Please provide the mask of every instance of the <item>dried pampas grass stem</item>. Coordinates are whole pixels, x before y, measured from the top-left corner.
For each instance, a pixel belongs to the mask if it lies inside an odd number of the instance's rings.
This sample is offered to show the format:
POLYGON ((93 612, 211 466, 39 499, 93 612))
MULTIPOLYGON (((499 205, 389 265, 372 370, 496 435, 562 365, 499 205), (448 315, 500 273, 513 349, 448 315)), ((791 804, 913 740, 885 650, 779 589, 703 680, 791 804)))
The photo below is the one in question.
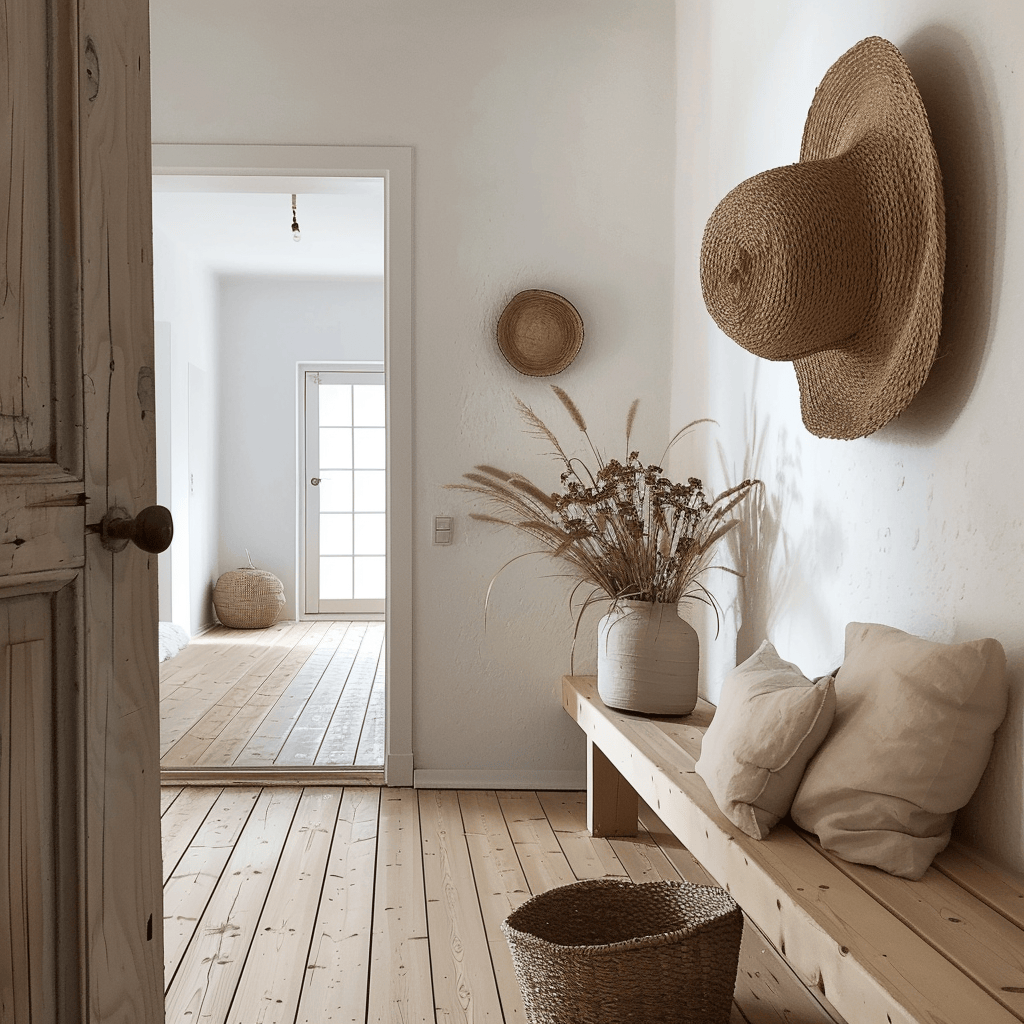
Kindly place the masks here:
MULTIPOLYGON (((591 440, 584 417, 572 399, 560 388, 554 387, 555 394, 587 441, 596 462, 592 468, 585 460, 568 453, 555 434, 527 404, 516 398, 528 432, 549 444, 562 467, 561 490, 549 493, 523 475, 482 464, 463 476, 466 482, 448 486, 480 496, 489 507, 489 513, 473 513, 474 519, 515 529, 539 543, 540 551, 565 563, 568 577, 593 589, 583 605, 583 610, 602 594, 610 598, 672 603, 691 598, 708 604, 719 614, 717 603, 700 578, 711 566, 712 549, 740 523, 729 515, 761 481, 747 479, 709 498, 700 479, 691 476, 685 484, 676 484, 665 476, 660 465, 644 464, 629 445, 639 402, 632 402, 626 421, 626 460, 605 459, 591 440)), ((664 454, 693 427, 713 420, 697 419, 675 433, 664 454)))

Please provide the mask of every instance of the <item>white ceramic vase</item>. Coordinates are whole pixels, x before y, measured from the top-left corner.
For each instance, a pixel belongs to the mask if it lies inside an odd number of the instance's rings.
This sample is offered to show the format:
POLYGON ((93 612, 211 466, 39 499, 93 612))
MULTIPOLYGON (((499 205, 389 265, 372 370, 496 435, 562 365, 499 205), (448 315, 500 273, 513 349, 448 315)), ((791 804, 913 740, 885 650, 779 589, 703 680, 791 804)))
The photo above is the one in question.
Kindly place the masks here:
POLYGON ((699 639, 694 629, 678 616, 677 605, 631 600, 617 600, 600 622, 598 632, 598 692, 605 704, 618 709, 657 715, 687 715, 696 705, 699 659, 699 639))

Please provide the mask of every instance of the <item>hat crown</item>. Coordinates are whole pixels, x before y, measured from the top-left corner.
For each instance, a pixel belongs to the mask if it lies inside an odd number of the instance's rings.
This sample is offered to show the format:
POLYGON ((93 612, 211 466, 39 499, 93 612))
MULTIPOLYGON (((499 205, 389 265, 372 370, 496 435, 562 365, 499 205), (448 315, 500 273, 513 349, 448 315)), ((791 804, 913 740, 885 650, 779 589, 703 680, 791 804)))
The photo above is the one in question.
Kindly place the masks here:
POLYGON ((876 268, 870 257, 872 228, 866 193, 858 172, 860 161, 850 152, 842 156, 770 169, 741 183, 720 202, 706 225, 701 252, 701 281, 705 304, 722 331, 753 354, 772 360, 792 360, 829 349, 839 348, 856 334, 870 314, 875 291, 876 268))

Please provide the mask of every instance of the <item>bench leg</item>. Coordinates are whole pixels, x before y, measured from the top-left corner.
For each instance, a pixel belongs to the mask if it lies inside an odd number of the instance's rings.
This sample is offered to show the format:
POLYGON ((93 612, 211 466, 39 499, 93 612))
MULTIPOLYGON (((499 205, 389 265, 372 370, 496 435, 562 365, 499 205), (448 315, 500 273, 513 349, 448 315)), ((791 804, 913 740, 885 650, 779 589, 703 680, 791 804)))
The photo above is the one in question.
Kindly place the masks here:
POLYGON ((638 795, 588 735, 587 744, 588 754, 587 825, 592 836, 599 837, 636 836, 638 829, 638 795))

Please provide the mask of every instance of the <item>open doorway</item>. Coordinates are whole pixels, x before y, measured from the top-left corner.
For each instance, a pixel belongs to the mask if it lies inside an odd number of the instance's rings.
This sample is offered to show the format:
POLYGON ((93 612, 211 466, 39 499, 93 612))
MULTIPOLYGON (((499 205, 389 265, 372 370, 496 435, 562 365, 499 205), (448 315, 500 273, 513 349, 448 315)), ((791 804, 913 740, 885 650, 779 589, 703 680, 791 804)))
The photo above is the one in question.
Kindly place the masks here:
POLYGON ((178 533, 161 573, 162 612, 193 636, 186 649, 163 665, 163 781, 211 783, 240 774, 255 781, 356 771, 367 781, 411 782, 411 703, 409 691, 409 594, 389 582, 409 578, 410 404, 411 187, 409 150, 306 147, 154 146, 157 319, 169 305, 167 292, 190 285, 178 262, 160 256, 161 234, 170 253, 205 247, 203 280, 171 323, 158 330, 166 339, 163 363, 169 386, 162 390, 172 432, 163 475, 178 533), (303 398, 293 383, 303 362, 337 373, 339 363, 376 372, 377 407, 360 393, 359 415, 374 423, 325 425, 331 437, 345 432, 377 447, 371 468, 364 449, 348 482, 359 489, 360 509, 327 511, 330 527, 358 528, 362 554, 342 552, 339 528, 330 537, 329 568, 358 570, 363 604, 309 603, 307 477, 303 398), (218 575, 248 562, 280 578, 285 594, 280 620, 264 630, 228 630, 213 621, 211 592, 218 575), (169 265, 173 281, 160 282, 169 265), (263 245, 268 230, 277 244, 263 245))

